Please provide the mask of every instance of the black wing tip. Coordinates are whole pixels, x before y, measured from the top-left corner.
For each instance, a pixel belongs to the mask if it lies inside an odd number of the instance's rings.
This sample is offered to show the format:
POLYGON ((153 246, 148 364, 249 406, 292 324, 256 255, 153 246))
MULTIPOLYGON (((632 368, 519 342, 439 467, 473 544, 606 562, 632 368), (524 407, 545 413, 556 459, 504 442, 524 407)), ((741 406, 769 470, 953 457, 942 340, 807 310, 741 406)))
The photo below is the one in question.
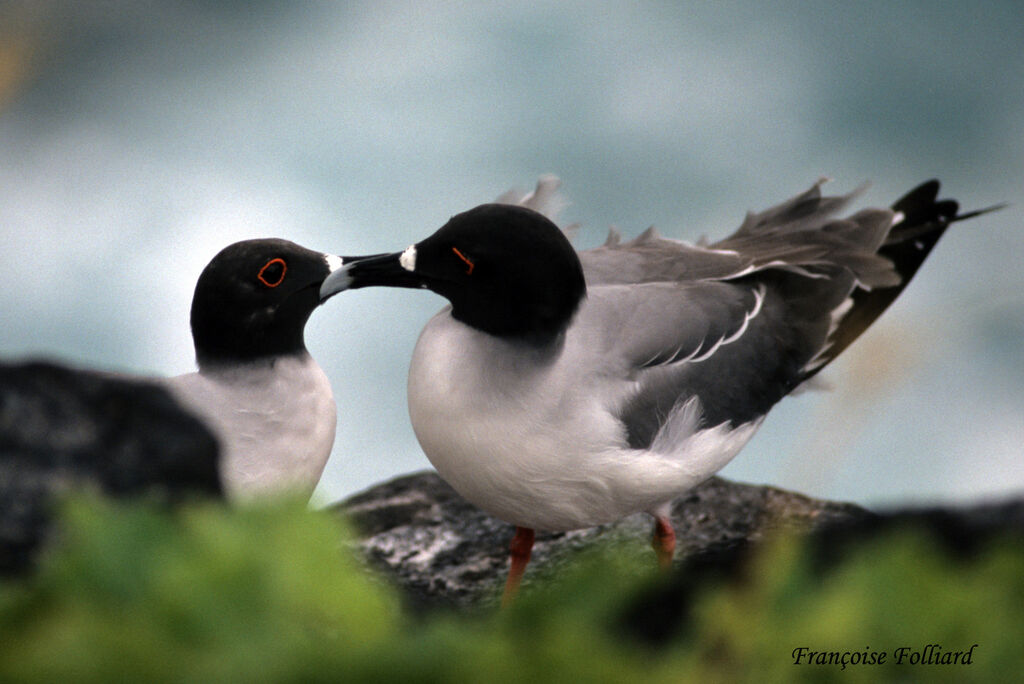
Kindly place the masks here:
POLYGON ((919 185, 907 193, 892 205, 893 210, 902 214, 906 225, 917 225, 939 221, 945 223, 955 220, 960 205, 954 200, 938 200, 938 195, 940 188, 940 182, 936 179, 931 179, 919 185))
POLYGON ((871 290, 856 290, 852 296, 854 304, 831 336, 831 346, 824 356, 825 362, 806 375, 810 378, 837 356, 875 321, 897 297, 911 280, 951 223, 968 219, 1004 208, 1006 203, 960 214, 958 201, 948 199, 938 200, 940 185, 938 179, 930 179, 914 188, 892 205, 892 209, 903 214, 904 219, 894 226, 889 237, 878 253, 891 261, 901 280, 896 286, 871 290))
POLYGON ((938 195, 941 185, 938 179, 933 178, 922 183, 907 193, 892 205, 893 210, 903 213, 908 224, 916 224, 939 220, 948 224, 957 221, 961 221, 1006 208, 1009 203, 1002 203, 963 213, 959 213, 959 204, 956 200, 948 199, 939 200, 938 195))
POLYGON ((900 210, 922 204, 931 204, 935 202, 940 188, 940 181, 934 178, 926 181, 913 188, 893 204, 893 209, 900 210))
POLYGON ((962 214, 957 214, 952 220, 957 221, 961 221, 977 217, 986 214, 1004 209, 1011 205, 1007 202, 1004 202, 977 210, 973 210, 962 214))

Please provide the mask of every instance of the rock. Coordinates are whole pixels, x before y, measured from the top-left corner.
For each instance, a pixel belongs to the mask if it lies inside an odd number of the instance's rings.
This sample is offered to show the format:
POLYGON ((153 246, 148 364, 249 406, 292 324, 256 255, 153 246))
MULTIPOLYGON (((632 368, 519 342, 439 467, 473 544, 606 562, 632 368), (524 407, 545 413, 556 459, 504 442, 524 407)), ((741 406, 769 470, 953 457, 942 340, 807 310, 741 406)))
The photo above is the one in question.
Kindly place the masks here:
MULTIPOLYGON (((491 517, 467 502, 433 472, 421 472, 386 482, 339 503, 335 509, 352 520, 361 536, 360 544, 370 564, 394 579, 414 608, 487 605, 496 601, 504 582, 508 564, 507 549, 515 528, 491 517)), ((677 536, 677 562, 709 550, 730 548, 761 539, 768 531, 782 529, 808 530, 871 518, 871 514, 856 505, 821 501, 775 488, 738 484, 714 477, 673 502, 672 517, 677 536)), ((652 529, 651 517, 638 513, 615 523, 563 533, 538 533, 525 584, 554 571, 578 551, 604 541, 617 540, 627 553, 644 554, 644 561, 654 566, 655 558, 649 546, 652 529)))
POLYGON ((0 364, 0 576, 27 571, 38 549, 50 533, 51 507, 62 494, 87 487, 117 497, 153 493, 172 500, 187 492, 222 495, 217 466, 218 448, 214 436, 194 417, 181 408, 162 387, 147 382, 68 368, 44 362, 31 362, 20 364, 0 364))
MULTIPOLYGON (((1024 500, 1012 500, 1001 503, 987 503, 966 507, 942 507, 900 510, 830 520, 810 531, 804 542, 812 576, 820 580, 843 562, 859 554, 875 540, 894 531, 911 532, 931 542, 935 550, 950 560, 950 565, 962 567, 990 547, 990 542, 998 539, 1024 545, 1024 500)), ((624 634, 653 646, 668 644, 691 626, 691 607, 707 587, 724 583, 745 586, 750 582, 748 561, 759 546, 755 540, 747 540, 740 544, 703 550, 688 557, 667 581, 632 597, 617 626, 624 634)))

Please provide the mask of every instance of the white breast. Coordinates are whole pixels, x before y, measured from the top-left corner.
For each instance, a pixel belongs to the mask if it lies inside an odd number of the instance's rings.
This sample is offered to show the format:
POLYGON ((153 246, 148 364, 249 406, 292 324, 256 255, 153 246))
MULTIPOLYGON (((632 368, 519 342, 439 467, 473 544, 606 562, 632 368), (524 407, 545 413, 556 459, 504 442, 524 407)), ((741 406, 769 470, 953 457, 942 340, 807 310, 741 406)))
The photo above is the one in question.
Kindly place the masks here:
POLYGON ((597 403, 607 392, 594 392, 561 363, 545 364, 532 355, 511 353, 505 342, 465 326, 443 312, 427 324, 416 347, 410 369, 408 394, 411 422, 422 449, 441 476, 467 500, 495 516, 513 524, 545 530, 571 529, 596 524, 638 510, 632 501, 623 508, 614 482, 606 482, 610 470, 601 464, 616 462, 601 455, 626 447, 622 425, 597 403))
POLYGON ((230 498, 239 499, 281 491, 311 494, 319 479, 332 449, 336 426, 336 408, 328 378, 311 357, 307 354, 189 374, 169 379, 167 383, 174 394, 213 430, 221 445, 221 477, 230 498))

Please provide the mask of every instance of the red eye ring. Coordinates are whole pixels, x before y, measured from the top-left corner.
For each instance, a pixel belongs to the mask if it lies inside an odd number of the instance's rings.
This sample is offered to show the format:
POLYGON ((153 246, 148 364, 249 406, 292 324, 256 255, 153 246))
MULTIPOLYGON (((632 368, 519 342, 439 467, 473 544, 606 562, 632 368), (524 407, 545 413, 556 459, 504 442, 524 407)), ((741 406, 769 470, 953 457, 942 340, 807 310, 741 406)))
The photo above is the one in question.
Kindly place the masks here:
POLYGON ((267 262, 260 270, 258 274, 258 279, 266 286, 270 288, 274 288, 280 285, 284 280, 287 270, 287 263, 281 258, 274 258, 267 262), (265 272, 274 265, 279 265, 281 268, 280 274, 275 281, 268 281, 264 276, 265 272))
POLYGON ((474 269, 475 265, 471 260, 459 251, 456 247, 452 247, 452 250, 457 257, 467 265, 467 269, 466 274, 471 275, 474 269))

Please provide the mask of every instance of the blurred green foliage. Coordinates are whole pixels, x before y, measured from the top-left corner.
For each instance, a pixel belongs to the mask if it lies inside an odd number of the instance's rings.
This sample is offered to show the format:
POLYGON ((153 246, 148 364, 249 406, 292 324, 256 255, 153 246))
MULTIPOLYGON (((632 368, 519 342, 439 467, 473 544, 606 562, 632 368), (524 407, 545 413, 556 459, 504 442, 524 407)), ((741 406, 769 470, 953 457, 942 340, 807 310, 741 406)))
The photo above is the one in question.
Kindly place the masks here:
POLYGON ((194 504, 171 514, 145 504, 117 504, 87 498, 70 502, 62 510, 63 542, 31 579, 0 583, 0 681, 175 682, 298 682, 337 681, 466 682, 895 681, 1017 681, 1024 661, 1024 547, 1018 542, 994 542, 968 562, 951 559, 914 532, 901 532, 870 542, 828 574, 813 573, 809 555, 796 539, 779 539, 757 554, 740 579, 701 590, 683 634, 656 648, 633 639, 623 628, 622 613, 641 592, 657 592, 662 579, 609 548, 587 554, 558 578, 531 586, 511 609, 412 616, 403 613, 397 591, 356 561, 348 528, 328 512, 310 512, 299 502, 282 502, 232 510, 215 504, 194 504), (977 645, 971 665, 897 665, 890 653, 897 648, 939 644, 947 652, 977 645), (794 665, 792 651, 800 645, 814 651, 888 651, 884 665, 794 665))

